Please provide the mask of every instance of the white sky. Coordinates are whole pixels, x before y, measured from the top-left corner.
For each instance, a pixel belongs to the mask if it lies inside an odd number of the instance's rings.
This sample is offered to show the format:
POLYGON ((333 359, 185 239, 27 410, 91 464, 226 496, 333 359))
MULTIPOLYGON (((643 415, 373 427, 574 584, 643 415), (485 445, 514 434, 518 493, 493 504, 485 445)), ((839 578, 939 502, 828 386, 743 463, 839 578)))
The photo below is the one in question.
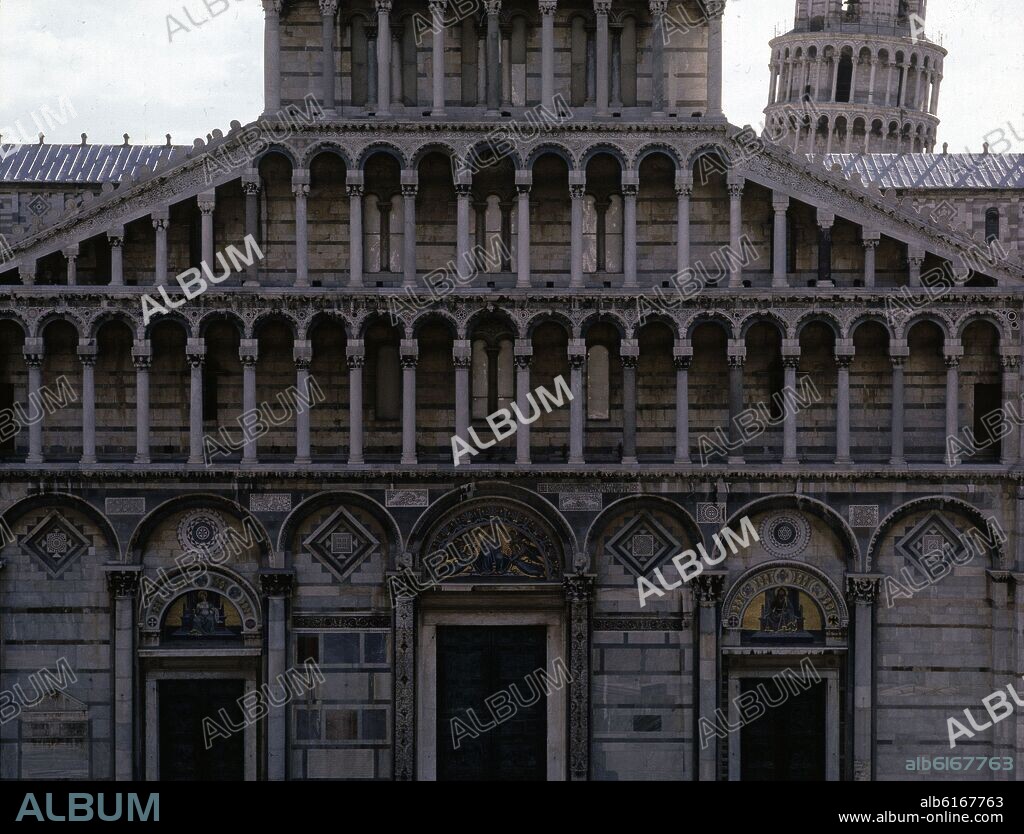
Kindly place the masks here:
MULTIPOLYGON (((59 118, 45 130, 48 142, 78 142, 84 131, 92 142, 122 143, 122 134, 129 133, 133 144, 162 143, 169 132, 175 144, 188 144, 218 127, 226 132, 232 119, 247 123, 260 114, 262 102, 262 7, 256 0, 0 0, 0 126, 5 140, 35 138, 39 131, 32 119, 47 107, 59 118), (65 96, 75 114, 65 107, 66 124, 60 124, 60 98, 65 96), (169 37, 169 14, 186 27, 169 37), (204 2, 220 14, 212 18, 204 2)), ((986 134, 1002 129, 1012 147, 991 138, 994 150, 1024 152, 1024 27, 1018 0, 931 0, 928 35, 949 49, 941 93, 939 143, 949 142, 951 152, 980 151, 986 134)), ((768 89, 769 38, 791 26, 795 0, 728 0, 725 30, 724 108, 732 123, 760 127, 768 89)))

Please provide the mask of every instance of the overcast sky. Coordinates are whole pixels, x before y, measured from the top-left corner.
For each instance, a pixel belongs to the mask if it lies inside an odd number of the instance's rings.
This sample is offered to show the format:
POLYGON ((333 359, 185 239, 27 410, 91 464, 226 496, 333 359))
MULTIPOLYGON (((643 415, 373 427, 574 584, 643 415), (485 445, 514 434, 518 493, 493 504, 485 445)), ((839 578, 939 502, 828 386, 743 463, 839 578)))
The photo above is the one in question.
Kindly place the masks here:
MULTIPOLYGON (((65 106, 66 123, 46 128, 47 142, 78 142, 84 131, 92 142, 120 143, 127 132, 133 144, 162 143, 169 132, 176 144, 186 144, 218 127, 226 131, 231 120, 252 121, 262 109, 262 7, 258 0, 0 0, 0 126, 6 143, 15 134, 34 138, 39 131, 32 119, 47 107, 60 118, 60 98, 65 96, 75 115, 65 106), (205 3, 221 14, 212 18, 205 3)), ((939 143, 949 142, 951 151, 980 150, 986 134, 1002 129, 1013 146, 999 145, 992 135, 993 149, 1024 152, 1024 25, 1018 0, 931 0, 927 34, 950 50, 941 91, 939 143)), ((791 26, 795 0, 728 0, 725 30, 725 112, 733 123, 760 126, 768 89, 768 39, 791 26)))

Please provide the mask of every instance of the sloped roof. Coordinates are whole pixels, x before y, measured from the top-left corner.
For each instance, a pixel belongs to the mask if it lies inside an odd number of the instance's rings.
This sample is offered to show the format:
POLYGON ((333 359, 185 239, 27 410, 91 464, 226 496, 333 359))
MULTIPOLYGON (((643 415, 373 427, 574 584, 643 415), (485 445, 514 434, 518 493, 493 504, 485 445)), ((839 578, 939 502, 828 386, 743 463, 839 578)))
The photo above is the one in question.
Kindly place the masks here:
POLYGON ((833 154, 825 157, 827 167, 838 163, 847 177, 858 174, 867 182, 885 188, 917 190, 932 189, 1024 189, 1024 154, 833 154))
POLYGON ((143 165, 153 169, 157 163, 183 156, 187 148, 180 146, 83 145, 39 144, 0 145, 0 183, 30 183, 100 185, 106 182, 117 182, 124 176, 133 176, 143 165))

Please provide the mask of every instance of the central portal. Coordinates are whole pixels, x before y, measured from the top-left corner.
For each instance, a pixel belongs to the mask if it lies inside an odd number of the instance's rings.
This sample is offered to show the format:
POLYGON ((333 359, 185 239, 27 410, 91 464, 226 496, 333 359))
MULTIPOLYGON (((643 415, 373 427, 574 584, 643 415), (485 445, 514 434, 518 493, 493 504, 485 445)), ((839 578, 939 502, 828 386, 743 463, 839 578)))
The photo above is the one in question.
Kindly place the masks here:
POLYGON ((243 717, 238 703, 244 693, 245 681, 208 679, 178 680, 159 681, 160 780, 165 781, 240 781, 244 779, 244 736, 242 730, 232 731, 232 725, 239 728, 243 717), (223 729, 211 731, 208 750, 203 725, 206 717, 223 729))
POLYGON ((544 780, 546 776, 547 700, 536 672, 546 668, 547 627, 543 626, 438 626, 437 631, 437 725, 436 729, 437 777, 442 780, 491 780, 514 781, 544 780), (488 708, 487 700, 512 706, 488 708))
MULTIPOLYGON (((818 781, 826 779, 826 682, 819 682, 796 695, 792 694, 781 704, 767 708, 766 712, 744 726, 741 731, 742 779, 754 781, 818 781)), ((766 685, 764 680, 743 678, 741 691, 746 694, 766 685)))

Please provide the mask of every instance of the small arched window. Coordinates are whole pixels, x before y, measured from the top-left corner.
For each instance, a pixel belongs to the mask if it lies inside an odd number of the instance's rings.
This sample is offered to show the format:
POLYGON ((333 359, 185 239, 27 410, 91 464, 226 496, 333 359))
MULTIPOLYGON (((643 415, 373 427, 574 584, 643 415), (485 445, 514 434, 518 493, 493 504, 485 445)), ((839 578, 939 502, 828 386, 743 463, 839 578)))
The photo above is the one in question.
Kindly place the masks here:
POLYGON ((378 348, 376 359, 375 388, 375 416, 377 420, 397 420, 400 414, 401 398, 401 371, 398 345, 392 344, 385 344, 378 348))
POLYGON ((987 210, 985 216, 985 236, 988 243, 998 240, 1000 235, 1000 221, 999 210, 993 207, 987 210))
POLYGON ((588 349, 587 360, 587 387, 586 394, 588 419, 601 420, 609 420, 609 403, 610 399, 609 384, 609 355, 608 348, 603 345, 593 345, 588 349))

